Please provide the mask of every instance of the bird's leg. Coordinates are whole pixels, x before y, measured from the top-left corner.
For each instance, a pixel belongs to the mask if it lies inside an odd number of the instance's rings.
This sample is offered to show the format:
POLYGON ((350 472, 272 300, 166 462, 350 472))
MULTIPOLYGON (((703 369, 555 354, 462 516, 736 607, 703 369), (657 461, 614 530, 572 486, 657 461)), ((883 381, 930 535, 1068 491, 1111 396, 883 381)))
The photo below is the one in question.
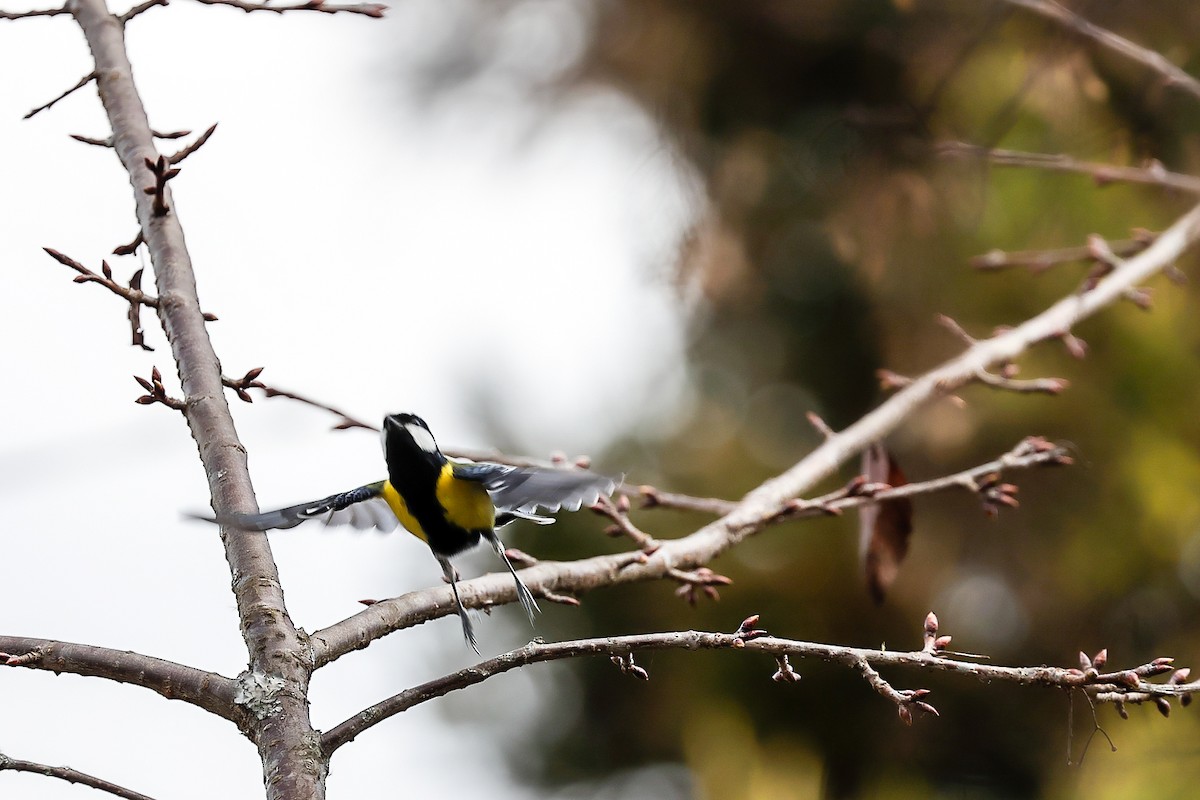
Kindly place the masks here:
POLYGON ((435 556, 442 567, 446 579, 451 585, 456 606, 462 625, 464 637, 469 646, 479 655, 480 653, 471 622, 461 601, 457 586, 457 574, 449 559, 435 554, 435 556))
POLYGON ((534 622, 535 616, 540 610, 532 594, 515 570, 505 551, 505 546, 493 530, 484 534, 486 538, 506 565, 515 582, 518 597, 531 622, 534 622))

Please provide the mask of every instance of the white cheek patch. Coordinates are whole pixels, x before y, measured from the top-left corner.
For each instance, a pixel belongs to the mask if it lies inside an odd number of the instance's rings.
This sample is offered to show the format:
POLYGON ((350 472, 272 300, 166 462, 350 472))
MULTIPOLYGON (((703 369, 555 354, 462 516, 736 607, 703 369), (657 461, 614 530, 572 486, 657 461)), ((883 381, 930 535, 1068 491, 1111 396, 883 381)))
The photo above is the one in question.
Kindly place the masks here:
POLYGON ((437 452, 438 448, 432 434, 425 428, 415 424, 406 424, 405 427, 415 444, 424 452, 431 453, 437 452))

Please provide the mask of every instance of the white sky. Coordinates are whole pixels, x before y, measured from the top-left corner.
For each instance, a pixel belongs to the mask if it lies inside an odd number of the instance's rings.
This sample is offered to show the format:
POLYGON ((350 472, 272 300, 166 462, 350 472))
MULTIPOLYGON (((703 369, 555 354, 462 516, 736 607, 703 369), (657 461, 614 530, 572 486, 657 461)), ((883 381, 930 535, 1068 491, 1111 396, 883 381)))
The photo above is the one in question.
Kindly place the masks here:
MULTIPOLYGON (((203 306, 221 317, 210 329, 229 375, 266 365, 265 379, 371 418, 410 409, 425 415, 443 445, 487 446, 471 410, 486 402, 532 454, 593 452, 615 432, 660 416, 679 395, 682 324, 669 276, 677 241, 694 211, 694 190, 649 120, 616 95, 597 91, 542 116, 505 76, 535 76, 569 61, 583 39, 582 4, 527 3, 500 26, 499 69, 471 85, 465 96, 505 101, 498 119, 481 116, 482 105, 420 107, 404 100, 404 66, 438 54, 466 2, 395 2, 386 20, 318 15, 249 15, 177 1, 130 24, 129 45, 140 90, 157 129, 221 127, 172 185, 195 265, 203 306)), ((91 266, 135 233, 130 186, 111 152, 75 143, 66 134, 108 135, 93 89, 82 91, 28 122, 19 118, 92 69, 80 32, 69 18, 0 23, 0 252, 4 390, 0 395, 0 496, 5 508, 0 632, 124 647, 235 676, 246 663, 216 531, 180 521, 180 511, 206 508, 205 480, 182 418, 165 408, 136 406, 133 376, 158 366, 174 389, 174 366, 153 313, 144 315, 154 353, 130 348, 122 301, 96 286, 79 286, 39 249, 52 246, 91 266)), ((261 797, 260 767, 254 748, 224 721, 143 690, 42 671, 0 672, 0 753, 56 765, 68 764, 161 798, 261 797)), ((513 743, 513 730, 544 738, 571 709, 568 671, 544 667, 493 681, 379 726, 334 756, 329 796, 365 798, 431 794, 525 797, 491 742, 513 743), (554 717, 541 705, 554 695, 554 717)), ((408 536, 360 536, 317 528, 272 539, 294 620, 310 632, 355 612, 360 597, 385 597, 437 583, 438 568, 421 543, 408 536)), ((380 477, 377 437, 361 432, 329 433, 332 417, 279 399, 233 407, 263 506, 296 502, 380 477)), ((323 729, 401 688, 471 662, 453 618, 396 635, 315 675, 313 721, 323 729)), ((519 609, 502 609, 479 625, 485 655, 519 645, 531 635, 519 609)), ((54 799, 99 795, 58 781, 4 772, 0 793, 54 799)), ((646 774, 620 788, 622 797, 654 796, 661 776, 646 774)), ((126 280, 138 261, 112 258, 115 275, 126 280)), ((476 557, 463 563, 466 574, 498 566, 476 557)))

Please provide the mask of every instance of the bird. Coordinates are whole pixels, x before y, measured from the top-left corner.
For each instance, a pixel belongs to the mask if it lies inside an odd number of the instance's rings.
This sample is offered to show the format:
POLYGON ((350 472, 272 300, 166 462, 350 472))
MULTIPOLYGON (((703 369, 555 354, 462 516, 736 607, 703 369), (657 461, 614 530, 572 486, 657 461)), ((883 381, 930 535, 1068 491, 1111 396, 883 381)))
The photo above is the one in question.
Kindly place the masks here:
POLYGON ((380 431, 388 478, 316 500, 256 514, 229 513, 200 518, 250 532, 292 528, 310 519, 320 519, 330 525, 349 523, 359 529, 393 530, 398 523, 428 545, 450 585, 466 643, 478 654, 476 634, 459 595, 456 572, 450 559, 486 541, 499 556, 515 581, 518 597, 532 624, 539 609, 533 596, 512 565, 496 530, 520 518, 541 525, 554 523, 554 518, 537 513, 540 508, 551 514, 565 508, 574 512, 616 492, 621 480, 586 470, 520 466, 452 459, 442 454, 426 421, 413 413, 386 414, 380 431))

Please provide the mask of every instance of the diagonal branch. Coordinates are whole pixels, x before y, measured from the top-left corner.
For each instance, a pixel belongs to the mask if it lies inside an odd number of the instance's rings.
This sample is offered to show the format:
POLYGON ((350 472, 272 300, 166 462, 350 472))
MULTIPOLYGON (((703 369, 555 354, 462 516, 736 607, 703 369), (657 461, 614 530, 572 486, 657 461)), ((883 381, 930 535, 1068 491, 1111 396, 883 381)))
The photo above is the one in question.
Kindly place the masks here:
MULTIPOLYGON (((521 576, 535 593, 576 594, 598 588, 662 578, 670 570, 700 567, 765 527, 786 511, 795 497, 811 488, 872 442, 882 439, 922 406, 976 380, 980 370, 1012 361, 1032 346, 1044 340, 1067 337, 1072 327, 1123 297, 1125 292, 1171 264, 1200 237, 1200 209, 1198 205, 1170 226, 1147 249, 1120 264, 1090 291, 1070 294, 1036 316, 991 338, 975 341, 963 353, 911 381, 874 410, 843 431, 832 435, 796 465, 748 493, 728 514, 683 538, 666 542, 650 556, 643 553, 608 555, 567 563, 543 561, 523 571, 521 576)), ((372 605, 353 616, 312 635, 314 666, 318 668, 395 630, 454 612, 449 587, 414 592, 372 605)), ((512 582, 497 573, 459 584, 464 603, 473 608, 517 599, 512 582)))
POLYGON ((0 635, 0 667, 18 667, 102 678, 148 689, 168 699, 179 700, 202 708, 242 727, 246 724, 246 715, 235 701, 236 684, 231 678, 151 656, 96 646, 35 638, 0 635))
POLYGON ((1176 87, 1195 98, 1200 99, 1200 81, 1170 62, 1158 52, 1145 48, 1093 23, 1053 0, 1001 0, 1008 4, 1055 23, 1071 34, 1092 42, 1138 63, 1162 76, 1166 85, 1176 87))
POLYGON ((0 752, 0 771, 28 772, 58 779, 71 783, 87 786, 127 800, 154 800, 154 798, 126 788, 111 782, 68 767, 55 767, 39 763, 15 759, 0 752))
MULTIPOLYGON (((877 667, 906 667, 947 673, 985 682, 1081 689, 1102 702, 1142 702, 1142 698, 1184 697, 1200 691, 1200 683, 1150 683, 1148 678, 1174 671, 1170 658, 1161 658, 1132 669, 1101 673, 1094 667, 1085 670, 1043 666, 1013 667, 959 660, 937 646, 906 652, 815 643, 775 637, 754 628, 758 619, 752 616, 733 634, 692 631, 643 634, 549 643, 535 641, 517 649, 403 691, 367 708, 322 734, 322 748, 327 755, 384 720, 420 704, 482 682, 494 676, 530 664, 589 656, 607 656, 625 671, 633 671, 637 677, 649 678, 644 669, 633 667, 632 656, 635 652, 665 650, 732 650, 741 654, 757 653, 774 656, 780 668, 773 677, 778 682, 799 680, 788 662, 787 657, 817 659, 859 670, 874 690, 897 704, 902 721, 911 722, 911 708, 937 715, 924 699, 929 690, 896 690, 877 672, 877 667)), ((948 644, 949 636, 937 641, 948 644)))
POLYGON ((74 92, 82 88, 92 81, 96 79, 97 74, 93 71, 81 78, 78 83, 46 103, 33 109, 26 114, 23 119, 27 120, 41 112, 47 110, 74 92))

